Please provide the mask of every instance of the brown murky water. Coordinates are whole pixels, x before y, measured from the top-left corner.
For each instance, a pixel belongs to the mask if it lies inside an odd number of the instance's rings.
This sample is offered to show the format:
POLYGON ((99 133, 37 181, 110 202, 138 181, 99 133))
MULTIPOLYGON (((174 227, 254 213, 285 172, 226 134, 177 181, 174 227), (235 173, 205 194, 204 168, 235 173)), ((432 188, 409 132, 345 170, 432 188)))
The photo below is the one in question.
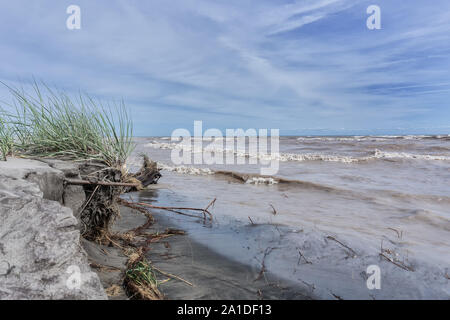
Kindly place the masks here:
MULTIPOLYGON (((171 160, 171 152, 176 149, 176 143, 164 138, 138 138, 136 152, 130 159, 129 167, 138 166, 138 153, 144 152, 160 163, 163 168, 160 189, 141 196, 144 201, 155 201, 161 205, 204 207, 214 198, 218 198, 214 210, 215 222, 209 227, 178 217, 179 223, 192 229, 195 240, 228 256, 256 267, 262 252, 269 246, 280 247, 267 258, 267 265, 274 273, 299 282, 314 283, 319 296, 326 297, 332 292, 338 291, 340 296, 359 298, 383 297, 388 298, 421 298, 425 297, 446 298, 450 297, 446 273, 450 274, 450 137, 407 136, 403 137, 280 137, 280 154, 271 156, 279 161, 279 171, 271 177, 259 177, 260 166, 247 164, 250 156, 243 149, 233 155, 247 159, 244 165, 195 165, 175 166, 171 160), (380 292, 369 292, 365 284, 366 266, 374 263, 379 264, 388 277, 392 277, 391 286, 380 292), (349 258, 343 248, 335 241, 329 240, 330 236, 352 248, 359 256, 349 258), (379 253, 386 253, 393 260, 416 271, 409 272, 380 257, 379 253), (258 231, 248 229, 251 220, 256 224, 269 226, 258 231), (299 252, 307 259, 310 263, 299 262, 299 252), (303 277, 297 277, 299 268, 303 270, 303 277), (325 271, 335 276, 331 277, 323 276, 325 271)), ((216 153, 228 151, 217 147, 216 153)))

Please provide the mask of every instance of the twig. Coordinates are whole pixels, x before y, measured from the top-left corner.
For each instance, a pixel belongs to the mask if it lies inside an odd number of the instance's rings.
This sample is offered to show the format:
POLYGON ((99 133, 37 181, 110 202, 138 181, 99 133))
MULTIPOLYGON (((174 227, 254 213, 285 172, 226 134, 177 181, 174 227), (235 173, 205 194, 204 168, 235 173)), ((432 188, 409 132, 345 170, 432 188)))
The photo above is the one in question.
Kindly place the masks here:
POLYGON ((340 300, 345 300, 343 298, 338 295, 334 294, 331 290, 329 290, 332 295, 337 299, 340 300))
POLYGON ((399 232, 399 231, 393 228, 389 228, 391 227, 387 228, 388 229, 393 231, 397 233, 398 238, 400 238, 401 240, 403 233, 403 231, 399 232))
POLYGON ((299 256, 300 256, 298 260, 298 265, 300 265, 301 258, 303 258, 305 260, 306 264, 312 264, 312 262, 308 261, 305 257, 301 252, 299 249, 298 253, 299 251, 299 256))
POLYGON ((90 266, 93 268, 101 270, 112 271, 121 271, 121 269, 117 267, 101 265, 94 262, 90 262, 90 266))
POLYGON ((335 238, 331 236, 327 236, 327 240, 328 239, 332 240, 338 243, 342 246, 349 250, 353 253, 353 257, 355 257, 357 255, 355 251, 335 238))
POLYGON ((261 290, 259 289, 258 288, 257 294, 260 300, 263 300, 263 294, 261 290))
POLYGON ((391 258, 388 257, 382 253, 378 254, 383 257, 388 261, 401 268, 407 271, 414 271, 414 269, 412 268, 397 262, 391 258))
POLYGON ((193 287, 194 285, 188 281, 180 277, 163 271, 153 265, 152 264, 152 268, 164 275, 168 276, 169 277, 177 279, 193 287))
POLYGON ((275 214, 276 216, 277 212, 273 205, 271 204, 269 204, 271 207, 273 211, 274 212, 272 212, 274 216, 275 214))
POLYGON ((265 264, 265 260, 268 254, 274 249, 277 249, 273 247, 267 247, 265 251, 264 250, 264 255, 261 264, 261 269, 258 275, 254 281, 256 281, 260 279, 263 274, 264 276, 264 274, 266 270, 265 264))
POLYGON ((184 235, 187 233, 183 230, 172 228, 166 228, 165 232, 166 234, 175 235, 184 235))
POLYGON ((208 205, 204 210, 206 210, 210 208, 208 207, 214 206, 215 203, 217 198, 214 198, 208 205))
POLYGON ((106 234, 105 233, 105 238, 109 241, 114 245, 119 248, 124 249, 124 247, 119 244, 115 242, 106 234))
POLYGON ((216 199, 217 198, 214 198, 203 211, 204 218, 206 221, 206 214, 204 213, 208 213, 209 217, 210 217, 210 221, 212 221, 212 218, 213 220, 211 213, 207 210, 212 206, 214 206, 216 199))
POLYGON ((147 229, 153 224, 154 220, 153 216, 148 216, 147 221, 142 225, 135 228, 131 230, 130 231, 137 235, 140 235, 143 231, 143 230, 147 229))
POLYGON ((311 291, 314 291, 316 288, 314 284, 313 283, 311 284, 301 279, 298 279, 307 286, 308 286, 311 291))
POLYGON ((118 204, 120 204, 131 208, 137 210, 147 216, 148 216, 152 217, 150 213, 145 209, 140 206, 137 205, 133 203, 128 201, 121 198, 118 198, 117 200, 118 204))
POLYGON ((97 185, 87 201, 86 202, 80 211, 79 211, 80 213, 83 212, 92 199, 95 194, 99 188, 99 185, 97 185))
POLYGON ((253 226, 254 224, 255 226, 255 224, 251 218, 250 217, 249 215, 248 218, 253 226))
POLYGON ((212 220, 212 215, 206 208, 204 209, 197 208, 183 207, 173 207, 155 206, 150 204, 144 203, 135 203, 135 204, 151 208, 165 210, 177 213, 183 215, 194 217, 198 218, 198 216, 193 215, 185 213, 178 211, 179 210, 184 210, 201 211, 201 212, 209 214, 211 222, 212 220))

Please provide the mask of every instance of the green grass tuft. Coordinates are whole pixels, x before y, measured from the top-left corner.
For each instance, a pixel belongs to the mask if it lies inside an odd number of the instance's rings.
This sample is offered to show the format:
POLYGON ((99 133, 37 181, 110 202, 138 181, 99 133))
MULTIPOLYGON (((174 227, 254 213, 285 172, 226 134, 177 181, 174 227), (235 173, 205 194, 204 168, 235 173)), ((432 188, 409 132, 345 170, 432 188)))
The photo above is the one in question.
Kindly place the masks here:
POLYGON ((113 167, 122 166, 133 149, 132 136, 132 123, 122 101, 106 107, 86 94, 80 94, 74 99, 64 92, 52 89, 44 84, 39 85, 34 81, 32 93, 5 85, 12 95, 14 103, 8 106, 15 108, 15 112, 6 114, 4 111, 3 122, 8 123, 5 133, 13 136, 15 150, 22 155, 28 156, 62 158, 73 160, 97 160, 113 167))
POLYGON ((133 268, 126 271, 126 275, 129 279, 133 280, 136 284, 141 286, 148 285, 156 288, 158 285, 158 281, 150 265, 147 261, 139 261, 133 268))
POLYGON ((6 161, 6 157, 12 153, 14 147, 14 143, 13 132, 11 125, 0 115, 0 160, 6 161))

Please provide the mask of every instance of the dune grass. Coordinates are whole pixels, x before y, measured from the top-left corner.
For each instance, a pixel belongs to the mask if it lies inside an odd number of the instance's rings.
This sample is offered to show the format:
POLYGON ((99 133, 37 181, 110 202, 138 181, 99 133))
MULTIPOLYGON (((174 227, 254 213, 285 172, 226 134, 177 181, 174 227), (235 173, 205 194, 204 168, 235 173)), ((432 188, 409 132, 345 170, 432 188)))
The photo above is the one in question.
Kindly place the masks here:
POLYGON ((6 161, 6 157, 12 153, 14 147, 14 143, 13 132, 11 125, 4 119, 3 118, 1 114, 0 115, 0 160, 6 161))
POLYGON ((6 152, 12 140, 14 151, 23 156, 45 157, 60 158, 74 160, 94 160, 102 162, 112 167, 122 166, 133 149, 132 136, 132 123, 122 101, 112 105, 103 106, 100 101, 95 100, 86 94, 80 94, 74 99, 63 91, 52 89, 45 85, 34 82, 31 93, 7 85, 13 99, 13 103, 8 105, 9 109, 15 109, 15 112, 7 113, 3 110, 2 123, 8 123, 0 133, 2 152, 4 144, 6 152), (3 135, 9 139, 3 139, 3 135))

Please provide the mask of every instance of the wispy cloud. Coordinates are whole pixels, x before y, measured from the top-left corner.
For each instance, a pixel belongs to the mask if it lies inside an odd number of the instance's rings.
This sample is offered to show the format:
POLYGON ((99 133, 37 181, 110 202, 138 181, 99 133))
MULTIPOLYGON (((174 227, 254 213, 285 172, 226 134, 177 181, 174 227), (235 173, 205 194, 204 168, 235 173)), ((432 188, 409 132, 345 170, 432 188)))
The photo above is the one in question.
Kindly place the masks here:
POLYGON ((431 3, 424 1, 377 0, 382 12, 382 30, 369 31, 366 27, 366 9, 373 1, 327 0, 279 1, 222 0, 130 1, 77 1, 82 11, 82 30, 70 31, 65 28, 66 8, 71 2, 42 0, 38 2, 20 0, 1 3, 0 20, 7 28, 0 28, 0 78, 9 82, 34 76, 74 91, 80 88, 104 98, 123 98, 131 108, 136 121, 138 134, 169 134, 176 127, 190 127, 194 119, 201 119, 208 127, 274 127, 286 130, 317 127, 335 130, 339 128, 364 129, 426 126, 440 128, 450 125, 450 58, 450 4, 443 0, 431 3))

